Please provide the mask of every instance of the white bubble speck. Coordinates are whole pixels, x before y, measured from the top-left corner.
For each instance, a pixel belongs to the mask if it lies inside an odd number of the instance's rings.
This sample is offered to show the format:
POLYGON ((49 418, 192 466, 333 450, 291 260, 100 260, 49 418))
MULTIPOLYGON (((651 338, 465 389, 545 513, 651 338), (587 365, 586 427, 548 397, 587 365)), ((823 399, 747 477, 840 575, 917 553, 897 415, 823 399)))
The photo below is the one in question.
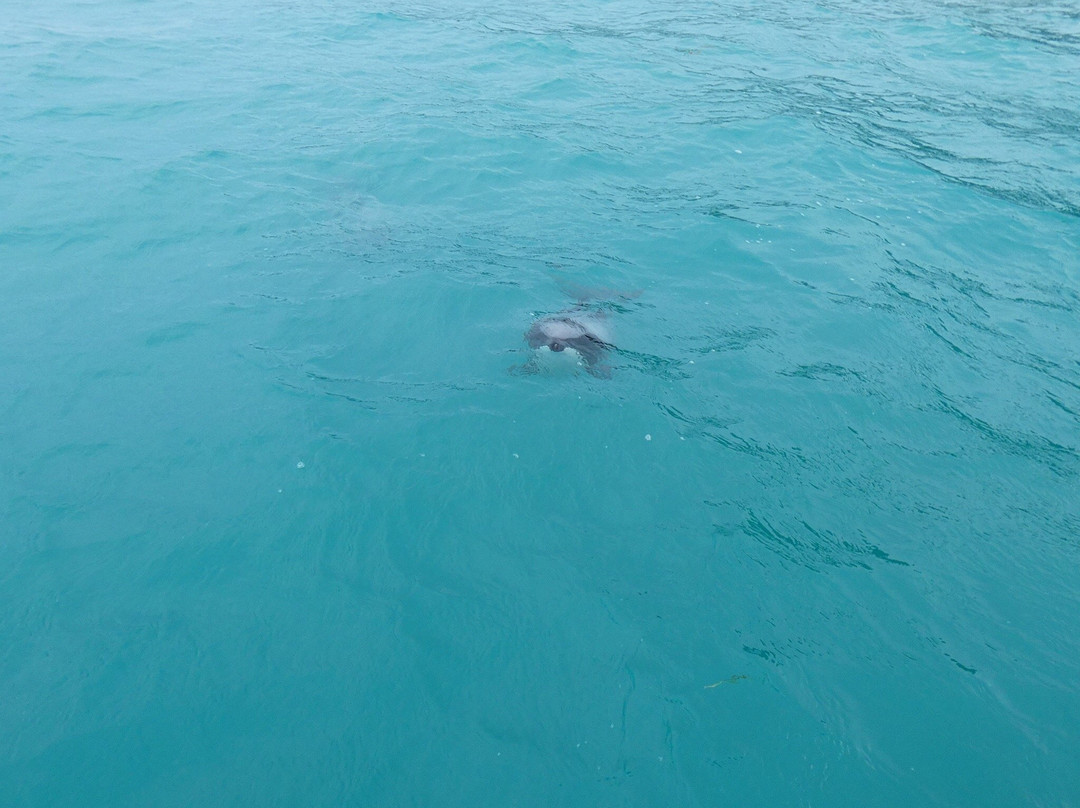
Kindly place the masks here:
POLYGON ((689 360, 689 364, 695 364, 694 360, 689 360))
POLYGON ((517 453, 513 453, 513 455, 512 455, 515 459, 519 459, 519 454, 517 453))
POLYGON ((647 441, 651 441, 653 439, 652 438, 651 434, 646 434, 645 436, 645 440, 647 441))
POLYGON ((298 461, 296 465, 296 469, 301 469, 305 467, 305 465, 303 461, 298 461))
POLYGON ((737 154, 741 154, 743 153, 742 150, 738 149, 735 149, 735 153, 737 154))
POLYGON ((280 489, 277 490, 279 494, 282 493, 283 493, 283 489, 278 488, 280 489))

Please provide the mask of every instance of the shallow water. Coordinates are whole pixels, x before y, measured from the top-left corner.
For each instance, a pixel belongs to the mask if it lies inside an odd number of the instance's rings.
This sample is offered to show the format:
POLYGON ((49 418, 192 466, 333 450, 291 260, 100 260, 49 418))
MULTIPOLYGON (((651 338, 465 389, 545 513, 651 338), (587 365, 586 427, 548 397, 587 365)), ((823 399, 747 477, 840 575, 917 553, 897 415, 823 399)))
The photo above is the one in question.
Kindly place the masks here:
POLYGON ((47 3, 6 11, 0 29, 0 577, 0 793, 10 806, 668 805, 1063 806, 1080 802, 1080 328, 1080 14, 1068 3, 1028 7, 1008 2, 571 3, 209 3, 47 3), (570 366, 533 366, 522 336, 534 319, 574 305, 573 286, 628 293, 600 295, 617 343, 609 380, 570 366))

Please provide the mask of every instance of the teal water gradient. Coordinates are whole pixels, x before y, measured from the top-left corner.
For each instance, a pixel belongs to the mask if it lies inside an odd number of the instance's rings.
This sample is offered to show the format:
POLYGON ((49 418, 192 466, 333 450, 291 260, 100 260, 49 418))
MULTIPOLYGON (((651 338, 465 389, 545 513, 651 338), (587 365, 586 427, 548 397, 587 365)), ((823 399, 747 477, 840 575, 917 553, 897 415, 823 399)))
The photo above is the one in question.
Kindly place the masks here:
POLYGON ((0 23, 0 619, 0 804, 15 806, 718 806, 1065 806, 1080 803, 1080 117, 1080 18, 1071 4, 826 2, 424 3, 50 2, 6 10, 0 23), (611 380, 571 371, 520 374, 529 322, 571 304, 560 283, 643 292, 611 308, 617 344, 611 380))

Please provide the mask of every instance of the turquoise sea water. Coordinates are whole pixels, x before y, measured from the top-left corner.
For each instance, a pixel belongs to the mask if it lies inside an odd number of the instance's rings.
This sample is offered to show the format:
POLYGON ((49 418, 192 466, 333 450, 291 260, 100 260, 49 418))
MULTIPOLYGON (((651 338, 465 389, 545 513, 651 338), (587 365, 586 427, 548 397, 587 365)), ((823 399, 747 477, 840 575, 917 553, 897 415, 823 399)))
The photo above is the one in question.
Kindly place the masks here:
POLYGON ((4 9, 0 33, 0 805, 22 806, 1080 806, 1080 16, 1072 2, 697 2, 204 2, 49 2, 4 9), (522 335, 536 317, 573 306, 572 286, 642 293, 598 300, 616 334, 610 379, 531 360, 522 335))

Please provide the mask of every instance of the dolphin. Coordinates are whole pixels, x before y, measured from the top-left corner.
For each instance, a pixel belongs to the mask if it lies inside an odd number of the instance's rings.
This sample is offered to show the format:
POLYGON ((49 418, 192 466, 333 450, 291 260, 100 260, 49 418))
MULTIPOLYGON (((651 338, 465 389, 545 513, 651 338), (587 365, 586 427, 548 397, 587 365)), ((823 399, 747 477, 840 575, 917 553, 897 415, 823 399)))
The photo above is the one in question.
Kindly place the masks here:
POLYGON ((525 334, 525 340, 532 349, 546 349, 559 354, 569 348, 578 355, 587 372, 601 378, 610 378, 611 370, 604 362, 608 353, 615 349, 610 332, 602 312, 597 312, 581 307, 536 319, 525 334))

